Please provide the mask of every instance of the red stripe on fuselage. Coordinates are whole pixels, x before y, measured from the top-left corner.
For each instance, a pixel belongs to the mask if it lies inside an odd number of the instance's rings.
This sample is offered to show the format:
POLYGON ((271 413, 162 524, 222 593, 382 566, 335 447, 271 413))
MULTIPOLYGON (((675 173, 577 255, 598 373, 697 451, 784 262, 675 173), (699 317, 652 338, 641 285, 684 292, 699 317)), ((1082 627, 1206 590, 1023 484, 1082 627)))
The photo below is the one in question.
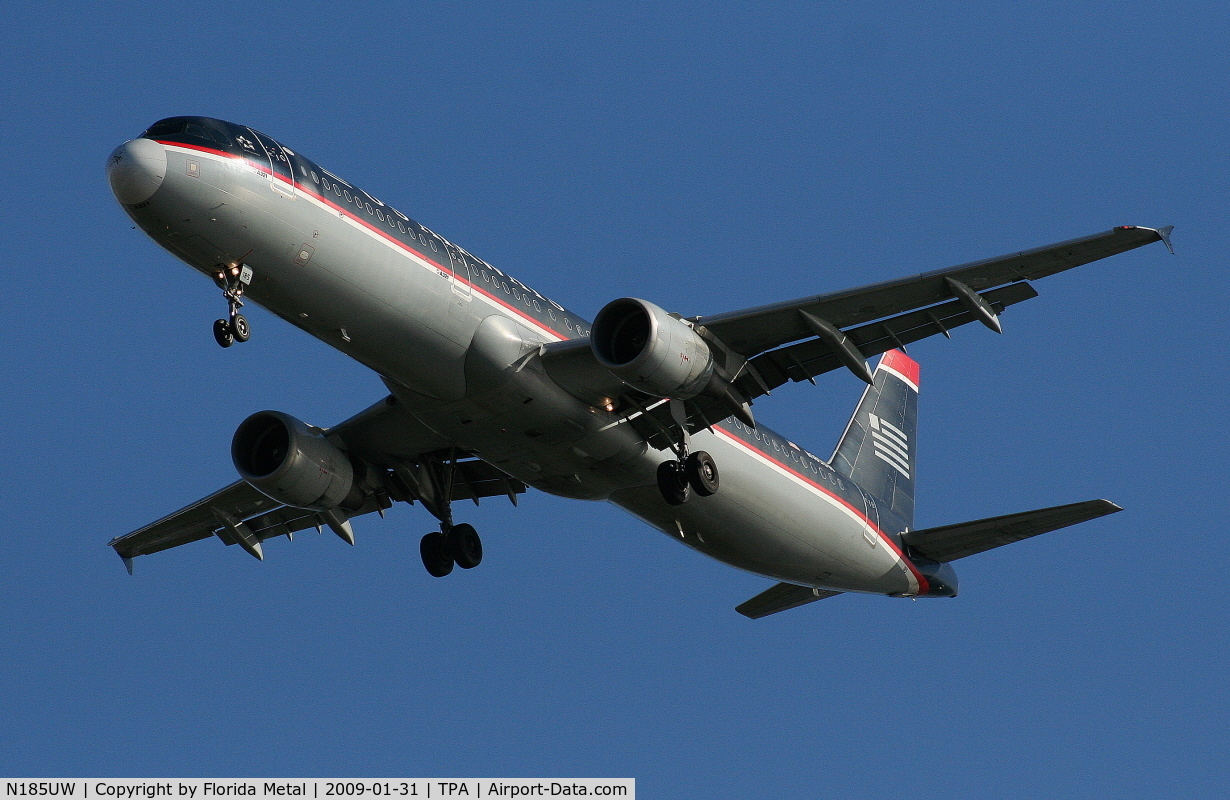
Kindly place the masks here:
POLYGON ((185 143, 158 140, 160 144, 189 149, 242 161, 265 174, 279 179, 296 189, 316 199, 403 250, 412 254, 449 275, 452 279, 459 281, 493 302, 535 326, 556 336, 561 340, 570 339, 571 335, 560 332, 541 320, 528 314, 466 278, 458 275, 451 267, 444 266, 426 254, 410 246, 389 232, 356 215, 346 207, 338 204, 313 187, 301 183, 297 180, 292 181, 262 165, 253 162, 248 158, 213 149, 185 143))
POLYGON ((853 506, 844 498, 764 451, 752 446, 748 442, 717 425, 711 429, 737 445, 770 461, 840 505, 852 513, 872 530, 897 556, 907 567, 918 582, 920 596, 930 591, 929 581, 922 575, 911 561, 891 538, 867 517, 863 511, 853 506))

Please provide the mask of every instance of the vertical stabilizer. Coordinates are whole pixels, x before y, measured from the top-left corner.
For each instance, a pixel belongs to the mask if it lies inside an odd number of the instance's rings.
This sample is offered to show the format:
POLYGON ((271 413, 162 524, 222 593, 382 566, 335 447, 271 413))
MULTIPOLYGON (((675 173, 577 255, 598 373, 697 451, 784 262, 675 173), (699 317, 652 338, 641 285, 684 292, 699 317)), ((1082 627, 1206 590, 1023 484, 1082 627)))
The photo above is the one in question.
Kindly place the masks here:
POLYGON ((916 362, 899 350, 890 350, 884 354, 874 374, 874 383, 866 389, 835 451, 831 464, 838 473, 852 480, 875 499, 883 510, 890 510, 906 527, 913 525, 917 414, 917 400, 919 389, 919 368, 916 362))

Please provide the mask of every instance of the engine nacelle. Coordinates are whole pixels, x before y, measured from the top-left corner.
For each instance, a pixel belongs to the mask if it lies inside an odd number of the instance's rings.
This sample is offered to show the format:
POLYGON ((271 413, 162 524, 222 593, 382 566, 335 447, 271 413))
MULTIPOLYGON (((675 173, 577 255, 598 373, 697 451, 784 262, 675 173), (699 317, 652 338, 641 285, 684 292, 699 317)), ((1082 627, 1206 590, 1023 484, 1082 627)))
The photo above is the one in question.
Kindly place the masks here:
POLYGON ((232 441, 231 450, 233 462, 241 477, 261 492, 279 503, 302 508, 326 510, 344 506, 356 483, 353 465, 348 455, 299 420, 287 414, 274 411, 261 411, 247 418, 237 429, 232 441))
POLYGON ((598 361, 629 386, 655 396, 683 400, 696 396, 709 384, 714 368, 713 354, 708 345, 692 327, 653 304, 636 298, 621 298, 608 303, 597 315, 591 330, 591 346, 598 361))

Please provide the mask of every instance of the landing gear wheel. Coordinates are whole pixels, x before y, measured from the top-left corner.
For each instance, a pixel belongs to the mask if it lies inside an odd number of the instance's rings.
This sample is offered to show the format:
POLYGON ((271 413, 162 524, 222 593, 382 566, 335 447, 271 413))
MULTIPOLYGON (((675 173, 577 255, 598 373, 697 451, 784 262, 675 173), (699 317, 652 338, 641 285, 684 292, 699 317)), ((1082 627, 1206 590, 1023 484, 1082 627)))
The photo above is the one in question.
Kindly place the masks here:
POLYGON ((686 457, 684 470, 688 482, 699 496, 710 496, 716 493, 719 487, 719 477, 717 468, 713 458, 706 451, 696 451, 686 457))
POLYGON ((245 317, 239 314, 235 314, 230 321, 229 327, 235 341, 242 343, 248 341, 250 337, 250 326, 245 317))
POLYGON ((665 501, 671 505, 681 505, 687 501, 690 493, 689 486, 683 470, 680 469, 679 462, 675 460, 668 460, 658 465, 656 476, 659 489, 665 501))
POLYGON ((452 572, 454 561, 447 538, 441 532, 432 532, 425 535, 420 541, 420 554, 424 565, 429 574, 435 577, 443 577, 452 572))
POLYGON ((463 523, 452 527, 447 536, 449 548, 456 565, 464 569, 472 569, 481 563, 483 552, 481 540, 473 526, 463 523))
POLYGON ((217 319, 213 325, 213 334, 215 339, 220 346, 224 348, 231 347, 235 340, 235 337, 231 329, 230 323, 225 319, 217 319))

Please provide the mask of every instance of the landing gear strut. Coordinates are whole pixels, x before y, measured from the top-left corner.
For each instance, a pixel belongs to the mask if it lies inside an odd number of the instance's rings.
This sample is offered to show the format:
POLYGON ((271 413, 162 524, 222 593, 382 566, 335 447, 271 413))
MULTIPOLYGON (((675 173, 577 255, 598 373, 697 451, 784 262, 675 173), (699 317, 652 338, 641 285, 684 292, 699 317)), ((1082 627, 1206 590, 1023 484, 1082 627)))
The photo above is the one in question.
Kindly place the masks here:
POLYGON ((221 347, 229 347, 235 342, 247 342, 250 337, 250 326, 245 317, 238 312, 244 304, 241 299, 245 288, 251 281, 253 271, 246 265, 223 268, 214 275, 215 281, 223 291, 224 296, 228 303, 229 315, 227 319, 217 319, 213 325, 213 336, 221 347))

